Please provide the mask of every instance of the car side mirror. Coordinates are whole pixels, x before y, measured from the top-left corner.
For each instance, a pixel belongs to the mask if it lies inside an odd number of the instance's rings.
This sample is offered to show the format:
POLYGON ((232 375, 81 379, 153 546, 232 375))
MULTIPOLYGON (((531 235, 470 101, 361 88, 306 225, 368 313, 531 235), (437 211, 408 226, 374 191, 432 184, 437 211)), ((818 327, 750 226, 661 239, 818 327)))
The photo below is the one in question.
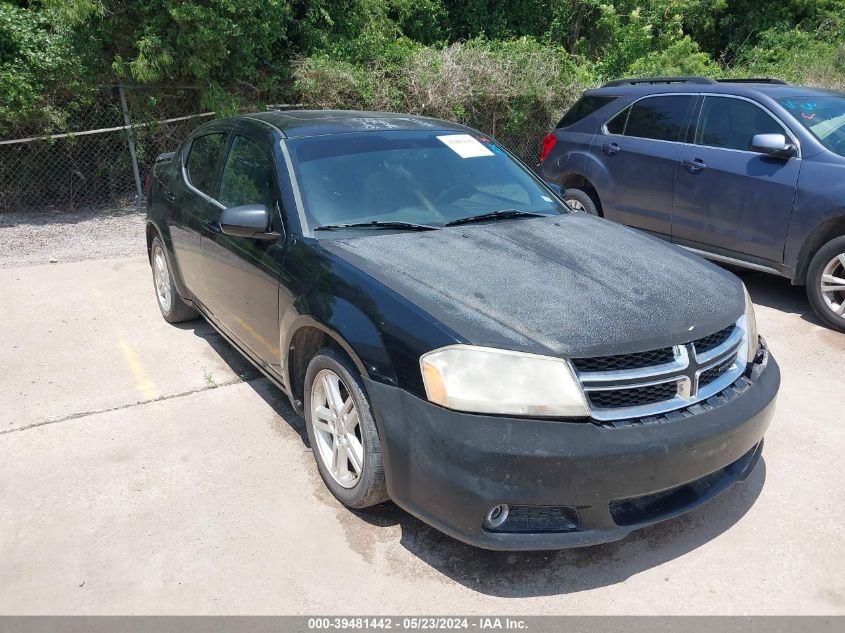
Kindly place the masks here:
POLYGON ((796 147, 782 134, 778 134, 771 133, 767 134, 758 134, 753 136, 750 147, 751 151, 758 152, 776 158, 790 158, 796 154, 796 147))
POLYGON ((219 216, 220 229, 225 235, 265 240, 274 240, 280 238, 280 234, 270 230, 270 214, 266 206, 262 204, 248 204, 224 209, 219 216))

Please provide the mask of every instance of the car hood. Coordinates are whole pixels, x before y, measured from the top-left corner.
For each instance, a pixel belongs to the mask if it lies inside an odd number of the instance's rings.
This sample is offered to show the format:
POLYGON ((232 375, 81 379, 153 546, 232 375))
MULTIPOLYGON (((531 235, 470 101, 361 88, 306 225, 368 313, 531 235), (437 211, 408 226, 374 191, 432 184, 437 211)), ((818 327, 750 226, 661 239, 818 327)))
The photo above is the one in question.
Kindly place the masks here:
POLYGON ((738 319, 744 313, 744 296, 741 282, 735 276, 698 257, 658 239, 584 213, 505 221, 452 227, 421 233, 385 233, 320 241, 322 246, 419 306, 469 343, 574 357, 628 353, 683 343, 714 333, 738 319))

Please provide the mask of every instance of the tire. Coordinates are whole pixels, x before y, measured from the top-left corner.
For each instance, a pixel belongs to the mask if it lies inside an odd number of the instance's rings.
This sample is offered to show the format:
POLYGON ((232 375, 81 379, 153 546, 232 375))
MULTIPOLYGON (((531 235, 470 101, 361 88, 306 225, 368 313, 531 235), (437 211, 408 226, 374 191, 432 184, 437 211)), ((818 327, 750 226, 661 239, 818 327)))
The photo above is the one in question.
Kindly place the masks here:
POLYGON ((325 347, 313 357, 306 370, 304 394, 304 412, 308 436, 321 477, 332 494, 344 505, 354 510, 376 505, 388 499, 385 480, 380 442, 369 402, 358 370, 346 355, 336 347, 325 347), (357 425, 342 430, 343 423, 354 419, 350 412, 331 421, 329 413, 343 411, 350 401, 357 418, 357 425), (335 406, 331 408, 327 390, 333 390, 325 381, 337 387, 335 406), (323 418, 316 412, 323 409, 323 418), (360 467, 356 469, 356 460, 360 467))
POLYGON ((564 199, 574 211, 587 213, 596 216, 602 217, 600 202, 594 189, 566 188, 564 195, 564 199))
POLYGON ((159 237, 157 235, 152 241, 150 253, 150 262, 153 275, 154 289, 158 306, 165 320, 171 323, 177 323, 192 320, 198 318, 199 314, 194 308, 183 300, 176 289, 165 250, 159 237))
POLYGON ((826 243, 816 252, 808 268, 806 291, 811 305, 815 313, 824 324, 838 331, 845 332, 845 236, 841 236, 826 243), (839 284, 835 281, 831 282, 831 278, 838 280, 843 280, 843 284, 839 284))

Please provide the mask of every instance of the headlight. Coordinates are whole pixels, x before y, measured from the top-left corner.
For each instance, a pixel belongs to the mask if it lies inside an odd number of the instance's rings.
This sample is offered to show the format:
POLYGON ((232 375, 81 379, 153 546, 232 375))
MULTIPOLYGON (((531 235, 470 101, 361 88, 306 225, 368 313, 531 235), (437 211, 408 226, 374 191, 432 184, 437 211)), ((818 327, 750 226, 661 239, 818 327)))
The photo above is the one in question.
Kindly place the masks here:
POLYGON ((753 304, 748 292, 743 284, 745 300, 745 312, 742 321, 742 326, 744 330, 747 344, 746 351, 746 362, 752 362, 757 354, 759 343, 759 338, 753 304))
POLYGON ((568 363, 563 359, 505 350, 467 345, 453 345, 424 354, 420 359, 422 374, 427 396, 430 401, 448 408, 468 412, 551 417, 584 417, 589 415, 583 392, 568 363))

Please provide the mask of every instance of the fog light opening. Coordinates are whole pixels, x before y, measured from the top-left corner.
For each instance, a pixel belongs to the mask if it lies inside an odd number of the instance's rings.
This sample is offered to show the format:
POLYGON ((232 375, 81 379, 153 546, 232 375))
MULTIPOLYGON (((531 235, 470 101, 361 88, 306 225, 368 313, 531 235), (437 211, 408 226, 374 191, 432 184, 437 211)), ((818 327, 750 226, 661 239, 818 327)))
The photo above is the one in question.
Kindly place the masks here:
POLYGON ((487 513, 484 521, 485 527, 494 529, 499 527, 507 520, 509 512, 509 508, 507 504, 499 504, 490 508, 487 513))

